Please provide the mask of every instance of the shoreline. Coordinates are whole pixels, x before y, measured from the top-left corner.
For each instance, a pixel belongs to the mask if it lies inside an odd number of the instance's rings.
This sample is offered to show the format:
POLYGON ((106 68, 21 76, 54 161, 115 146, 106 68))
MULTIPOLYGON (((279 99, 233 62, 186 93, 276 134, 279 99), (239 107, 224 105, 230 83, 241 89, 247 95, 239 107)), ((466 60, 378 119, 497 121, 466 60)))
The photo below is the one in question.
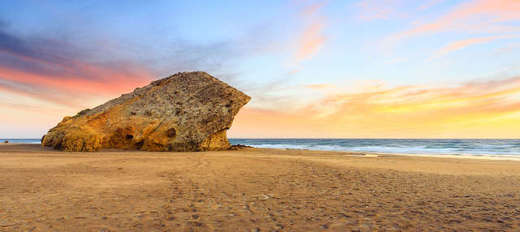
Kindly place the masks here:
POLYGON ((473 154, 430 154, 422 153, 424 154, 414 153, 394 153, 372 152, 351 151, 345 150, 346 151, 332 150, 313 150, 309 149, 279 148, 263 148, 251 147, 254 149, 276 150, 285 151, 289 151, 293 150, 306 152, 307 151, 312 152, 339 153, 343 153, 351 155, 357 155, 361 157, 371 157, 388 156, 411 157, 417 157, 450 159, 468 159, 498 161, 520 161, 520 154, 516 155, 503 155, 505 157, 500 157, 501 155, 495 155, 473 154), (517 157, 510 157, 512 156, 519 156, 517 157))
POLYGON ((485 160, 508 161, 520 161, 520 154, 516 155, 499 155, 477 154, 419 154, 409 153, 411 154, 403 153, 371 153, 367 152, 367 154, 382 155, 408 156, 415 157, 429 157, 433 158, 454 159, 466 159, 485 160), (512 157, 514 156, 519 156, 517 157, 512 157))
MULTIPOLYGON (((252 147, 235 150, 212 151, 190 152, 154 152, 133 150, 111 149, 106 149, 96 152, 67 152, 54 149, 50 147, 43 147, 39 144, 21 144, 11 143, 9 144, 0 144, 0 157, 4 152, 15 154, 54 155, 62 156, 68 154, 75 157, 95 158, 107 156, 110 157, 114 156, 165 157, 171 157, 187 155, 202 156, 209 154, 214 155, 226 154, 233 156, 239 154, 248 156, 283 159, 293 160, 301 159, 323 163, 323 162, 337 166, 334 162, 338 159, 361 160, 378 168, 406 171, 408 169, 412 169, 419 172, 432 172, 427 164, 433 163, 435 166, 441 164, 447 168, 442 167, 433 172, 449 173, 459 165, 465 165, 469 167, 464 170, 471 174, 477 173, 480 175, 486 174, 486 171, 490 173, 498 173, 488 167, 498 165, 500 174, 505 174, 499 169, 503 166, 513 167, 515 171, 506 172, 508 176, 517 173, 520 177, 520 167, 517 162, 510 162, 519 160, 497 159, 490 159, 486 157, 468 157, 441 155, 422 155, 375 153, 359 152, 313 150, 297 149, 257 148, 252 147), (389 165, 394 162, 405 163, 409 166, 404 169, 399 168, 389 165), (14 149, 5 149, 9 147, 14 149)), ((343 165, 352 166, 350 163, 340 162, 343 165)), ((464 171, 460 172, 456 171, 457 174, 464 174, 464 171)), ((369 167, 367 164, 362 167, 369 167)))
MULTIPOLYGON (((291 148, 266 148, 250 146, 254 149, 279 150, 283 151, 286 150, 308 151, 317 152, 331 152, 336 153, 357 154, 361 156, 371 157, 378 156, 391 156, 428 157, 432 158, 455 159, 466 159, 485 160, 508 161, 520 161, 520 154, 509 155, 491 154, 439 154, 417 153, 396 153, 374 152, 353 151, 345 150, 319 150, 291 148)), ((0 143, 0 147, 2 145, 42 145, 39 143, 0 143)), ((112 151, 123 151, 134 152, 131 150, 114 150, 112 151)), ((113 152, 108 150, 103 150, 99 152, 113 152)))

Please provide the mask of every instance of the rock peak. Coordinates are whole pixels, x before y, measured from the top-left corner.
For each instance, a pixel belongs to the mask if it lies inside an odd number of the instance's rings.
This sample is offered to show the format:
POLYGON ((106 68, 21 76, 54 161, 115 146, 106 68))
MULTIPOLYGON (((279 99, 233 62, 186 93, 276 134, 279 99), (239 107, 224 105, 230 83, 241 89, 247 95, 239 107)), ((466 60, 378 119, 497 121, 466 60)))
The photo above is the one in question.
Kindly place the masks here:
POLYGON ((234 117, 238 112, 251 98, 247 95, 205 72, 197 71, 195 72, 181 72, 153 82, 141 88, 137 88, 132 92, 120 96, 92 109, 83 110, 73 117, 66 117, 46 134, 42 140, 42 146, 51 146, 57 149, 68 151, 95 151, 105 148, 133 149, 151 151, 196 151, 229 149, 230 145, 227 139, 226 132, 231 126, 234 117))

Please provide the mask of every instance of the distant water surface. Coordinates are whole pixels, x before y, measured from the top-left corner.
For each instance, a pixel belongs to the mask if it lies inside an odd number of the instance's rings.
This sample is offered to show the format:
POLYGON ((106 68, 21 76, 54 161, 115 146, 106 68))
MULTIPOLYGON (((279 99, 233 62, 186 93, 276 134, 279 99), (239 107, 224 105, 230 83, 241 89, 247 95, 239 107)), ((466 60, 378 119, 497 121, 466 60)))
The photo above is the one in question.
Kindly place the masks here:
MULTIPOLYGON (((453 155, 458 156, 508 158, 520 159, 520 139, 230 139, 231 144, 242 144, 260 148, 296 149, 319 150, 364 152, 394 154, 453 155)), ((7 140, 11 143, 26 143, 39 144, 41 139, 0 139, 0 144, 7 140)))
POLYGON ((6 140, 10 143, 16 143, 33 144, 39 144, 41 143, 41 139, 0 139, 0 143, 4 143, 6 140))
POLYGON ((231 144, 242 144, 260 148, 302 149, 315 150, 345 151, 381 153, 392 154, 413 154, 436 155, 478 156, 484 157, 511 158, 520 158, 520 139, 230 139, 231 144))

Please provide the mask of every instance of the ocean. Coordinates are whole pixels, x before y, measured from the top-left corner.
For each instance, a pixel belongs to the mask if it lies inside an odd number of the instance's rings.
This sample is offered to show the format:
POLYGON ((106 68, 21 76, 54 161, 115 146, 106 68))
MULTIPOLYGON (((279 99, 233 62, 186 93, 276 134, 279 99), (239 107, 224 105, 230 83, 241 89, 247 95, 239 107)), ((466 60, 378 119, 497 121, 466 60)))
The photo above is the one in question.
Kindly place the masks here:
POLYGON ((41 139, 0 139, 0 143, 4 143, 6 140, 10 143, 17 143, 34 144, 39 144, 41 143, 41 139))
MULTIPOLYGON (((241 144, 261 148, 298 149, 336 151, 345 151, 375 153, 392 154, 426 155, 453 156, 493 158, 520 159, 520 139, 242 139, 234 138, 229 140, 233 144, 241 144)), ((7 140, 11 143, 26 143, 39 144, 41 139, 0 139, 0 144, 7 140)))
POLYGON ((230 139, 231 143, 236 144, 242 144, 260 148, 297 149, 336 151, 345 151, 388 154, 427 155, 434 156, 457 156, 471 158, 475 158, 520 159, 520 139, 230 139))

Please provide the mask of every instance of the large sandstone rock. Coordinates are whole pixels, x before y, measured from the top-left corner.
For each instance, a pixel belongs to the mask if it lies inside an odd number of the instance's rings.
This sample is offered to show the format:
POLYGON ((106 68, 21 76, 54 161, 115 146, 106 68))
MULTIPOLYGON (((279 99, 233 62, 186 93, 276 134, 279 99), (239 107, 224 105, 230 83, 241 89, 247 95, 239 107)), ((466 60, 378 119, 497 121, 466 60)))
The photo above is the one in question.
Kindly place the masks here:
POLYGON ((55 127, 50 130, 42 139, 42 145, 66 151, 96 151, 102 148, 133 149, 151 151, 192 151, 221 150, 230 148, 230 144, 227 139, 226 132, 231 126, 234 117, 238 112, 251 98, 247 95, 204 72, 177 73, 167 78, 155 81, 145 87, 136 89, 131 93, 125 94, 104 104, 91 109, 82 111, 72 117, 66 117, 55 127))

